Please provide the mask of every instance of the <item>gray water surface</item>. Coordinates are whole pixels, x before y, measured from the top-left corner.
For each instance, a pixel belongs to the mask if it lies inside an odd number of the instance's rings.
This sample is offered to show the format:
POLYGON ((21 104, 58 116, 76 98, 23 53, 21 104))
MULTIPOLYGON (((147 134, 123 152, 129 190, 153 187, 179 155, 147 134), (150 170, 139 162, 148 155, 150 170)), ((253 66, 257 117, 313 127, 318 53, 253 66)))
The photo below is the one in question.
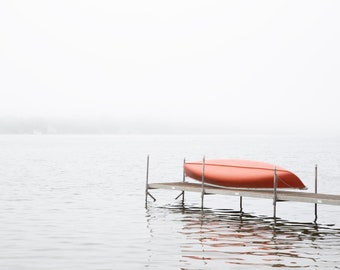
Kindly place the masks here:
POLYGON ((319 205, 319 216, 317 224, 313 223, 314 217, 314 205, 288 202, 278 204, 278 223, 273 227, 272 211, 273 207, 271 200, 244 198, 243 207, 244 213, 240 213, 238 198, 222 196, 206 196, 205 209, 200 211, 200 194, 187 193, 184 205, 174 199, 178 194, 173 191, 152 190, 157 202, 150 201, 145 209, 144 197, 146 165, 146 156, 150 154, 150 182, 181 181, 183 158, 194 161, 203 158, 235 158, 250 159, 273 163, 295 172, 313 192, 314 185, 314 165, 318 163, 319 179, 319 192, 340 194, 340 142, 339 138, 278 136, 194 136, 140 135, 122 136, 30 135, 1 135, 0 143, 0 269, 8 270, 71 269, 223 269, 283 268, 334 269, 340 265, 340 207, 319 205))

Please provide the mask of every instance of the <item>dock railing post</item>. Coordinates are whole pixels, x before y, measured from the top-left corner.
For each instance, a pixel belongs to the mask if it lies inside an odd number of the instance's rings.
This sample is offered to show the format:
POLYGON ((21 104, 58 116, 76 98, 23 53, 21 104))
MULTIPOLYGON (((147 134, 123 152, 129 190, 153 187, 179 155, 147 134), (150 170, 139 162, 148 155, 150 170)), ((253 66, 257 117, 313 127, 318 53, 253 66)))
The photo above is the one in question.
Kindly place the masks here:
MULTIPOLYGON (((317 163, 315 166, 315 194, 319 193, 318 192, 317 183, 317 163)), ((314 222, 316 223, 318 216, 318 206, 316 202, 314 206, 314 211, 315 217, 314 222)))
POLYGON ((205 189, 204 184, 205 178, 204 173, 205 175, 205 156, 203 157, 202 168, 202 184, 201 188, 202 186, 201 197, 201 208, 203 211, 204 203, 204 199, 205 189))
POLYGON ((277 196, 277 178, 276 165, 274 168, 274 194, 273 201, 274 211, 273 215, 274 219, 274 223, 276 223, 276 212, 277 196))

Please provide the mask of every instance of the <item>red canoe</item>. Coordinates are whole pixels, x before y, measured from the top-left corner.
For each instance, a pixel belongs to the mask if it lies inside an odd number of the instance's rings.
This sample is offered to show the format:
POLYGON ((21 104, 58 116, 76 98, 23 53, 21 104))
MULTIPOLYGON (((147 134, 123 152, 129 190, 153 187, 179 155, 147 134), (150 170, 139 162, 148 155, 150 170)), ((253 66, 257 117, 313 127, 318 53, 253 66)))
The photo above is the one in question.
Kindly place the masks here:
MULTIPOLYGON (((205 161, 204 170, 204 182, 210 184, 227 187, 244 188, 274 188, 274 171, 275 165, 263 162, 244 160, 209 160, 205 161)), ((302 181, 293 173, 281 167, 276 166, 277 184, 277 188, 285 188, 306 189, 306 188, 302 181)), ((184 164, 185 175, 196 180, 202 181, 203 162, 189 162, 184 164)))

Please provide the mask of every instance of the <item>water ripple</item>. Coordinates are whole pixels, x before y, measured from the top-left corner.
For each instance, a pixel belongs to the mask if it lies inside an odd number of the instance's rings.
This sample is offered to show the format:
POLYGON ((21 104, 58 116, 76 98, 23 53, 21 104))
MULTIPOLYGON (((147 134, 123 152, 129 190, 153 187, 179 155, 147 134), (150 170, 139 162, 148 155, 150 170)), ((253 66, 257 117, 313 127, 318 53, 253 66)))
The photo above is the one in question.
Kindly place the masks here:
POLYGON ((195 207, 187 207, 183 208, 178 205, 170 205, 166 207, 152 208, 148 210, 148 219, 150 231, 154 238, 162 237, 158 231, 151 229, 155 227, 162 226, 176 227, 173 236, 180 240, 179 248, 180 254, 179 267, 186 269, 202 269, 206 267, 217 269, 223 265, 250 267, 275 267, 291 269, 317 267, 324 269, 332 269, 340 263, 340 229, 327 225, 311 223, 301 223, 278 219, 274 222, 272 218, 255 216, 230 210, 218 210, 206 209, 202 211, 195 207))

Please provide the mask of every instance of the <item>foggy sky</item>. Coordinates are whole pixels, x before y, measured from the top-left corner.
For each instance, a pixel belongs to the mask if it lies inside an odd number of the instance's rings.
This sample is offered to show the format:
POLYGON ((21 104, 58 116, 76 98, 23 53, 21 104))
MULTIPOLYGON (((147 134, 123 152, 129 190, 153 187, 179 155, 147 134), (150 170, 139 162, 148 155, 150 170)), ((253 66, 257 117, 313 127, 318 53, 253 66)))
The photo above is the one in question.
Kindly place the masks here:
POLYGON ((227 131, 231 130, 264 131, 272 130, 340 133, 339 117, 340 59, 340 2, 336 1, 90 1, 21 1, 0 1, 0 119, 13 119, 17 122, 33 119, 76 121, 93 123, 111 119, 107 123, 142 124, 178 127, 195 130, 227 131))

